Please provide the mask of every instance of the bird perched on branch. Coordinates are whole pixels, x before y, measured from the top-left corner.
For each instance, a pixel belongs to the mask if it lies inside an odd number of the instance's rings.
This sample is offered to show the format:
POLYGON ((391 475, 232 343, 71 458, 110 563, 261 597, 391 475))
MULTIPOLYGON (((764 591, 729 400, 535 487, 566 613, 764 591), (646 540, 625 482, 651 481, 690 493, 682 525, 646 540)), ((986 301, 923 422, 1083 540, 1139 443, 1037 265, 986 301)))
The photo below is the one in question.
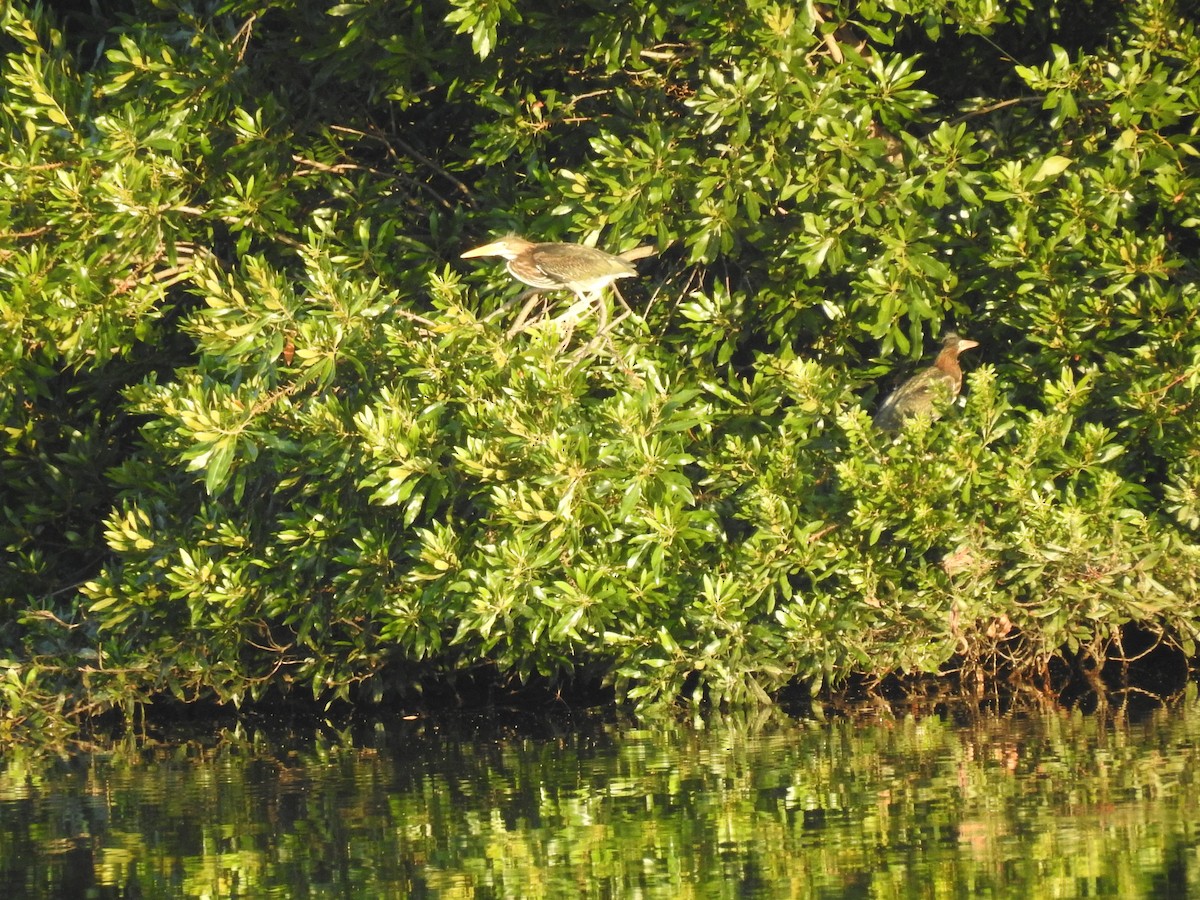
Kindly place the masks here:
POLYGON ((571 243, 534 243, 517 236, 512 235, 464 252, 462 258, 500 256, 507 260, 507 270, 517 280, 538 290, 569 289, 582 299, 596 298, 603 290, 618 279, 637 276, 638 272, 629 262, 653 254, 653 247, 640 247, 618 256, 587 246, 571 243))
POLYGON ((941 410, 960 393, 963 375, 958 359, 960 352, 979 346, 976 341, 967 340, 950 331, 942 340, 942 347, 933 365, 921 370, 902 384, 881 404, 874 417, 875 426, 888 431, 898 431, 905 419, 921 415, 937 418, 941 410))
MULTIPOLYGON (((619 279, 636 276, 639 272, 629 263, 654 254, 654 248, 649 246, 638 247, 617 255, 579 244, 550 242, 534 243, 513 234, 501 239, 464 252, 460 258, 499 256, 507 260, 507 271, 519 281, 530 286, 535 294, 542 291, 568 289, 580 299, 557 318, 566 323, 568 341, 575 322, 586 308, 595 302, 597 313, 597 336, 604 336, 608 327, 608 311, 601 299, 604 289, 619 279)), ((508 332, 510 336, 528 328, 526 320, 537 301, 536 296, 522 308, 508 332)), ((626 309, 625 316, 632 312, 614 285, 613 290, 626 309)))

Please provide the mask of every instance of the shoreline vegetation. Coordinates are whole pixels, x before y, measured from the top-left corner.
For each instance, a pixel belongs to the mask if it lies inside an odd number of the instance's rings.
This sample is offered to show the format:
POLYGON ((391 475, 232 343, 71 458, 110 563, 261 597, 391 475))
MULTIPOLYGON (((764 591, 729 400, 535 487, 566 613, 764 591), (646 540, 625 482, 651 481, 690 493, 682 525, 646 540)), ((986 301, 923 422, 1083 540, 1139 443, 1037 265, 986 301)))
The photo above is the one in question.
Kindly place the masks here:
POLYGON ((418 710, 505 698, 570 698, 653 713, 932 693, 1104 705, 1177 697, 1195 680, 1200 625, 1200 47, 1195 3, 1178 0, 716 2, 701 7, 637 0, 606 9, 491 0, 320 6, 298 0, 87 4, 59 12, 17 0, 0 9, 0 608, 0 741, 62 742, 98 720, 281 703, 418 710), (459 257, 505 235, 593 246, 638 265, 597 295, 525 294, 500 261, 459 257), (963 336, 962 392, 884 432, 871 422, 882 401, 931 362, 948 332, 963 336))

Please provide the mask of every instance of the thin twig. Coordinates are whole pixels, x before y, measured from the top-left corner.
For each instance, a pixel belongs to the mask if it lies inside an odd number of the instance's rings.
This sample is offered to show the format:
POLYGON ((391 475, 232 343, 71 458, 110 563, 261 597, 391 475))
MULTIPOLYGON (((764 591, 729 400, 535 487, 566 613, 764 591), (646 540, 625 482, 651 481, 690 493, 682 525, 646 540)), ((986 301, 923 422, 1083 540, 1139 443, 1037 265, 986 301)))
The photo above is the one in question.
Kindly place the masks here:
POLYGON ((1020 103, 1033 101, 1036 100, 1040 101, 1042 98, 1034 96, 1023 96, 1003 100, 978 109, 969 111, 960 116, 948 121, 948 125, 955 125, 974 117, 989 114, 1000 109, 1020 103))
POLYGON ((17 239, 21 239, 41 236, 50 230, 49 226, 43 226, 38 228, 22 232, 0 232, 0 240, 17 239))
POLYGON ((429 329, 433 330, 437 328, 437 323, 429 319, 408 311, 399 307, 392 307, 393 311, 398 315, 411 321, 417 322, 429 329))
POLYGON ((517 334, 531 327, 544 318, 544 314, 527 325, 526 321, 535 306, 544 300, 540 291, 535 290, 531 292, 522 292, 517 299, 532 293, 531 297, 522 308, 506 334, 506 338, 511 338, 517 334))
POLYGON ((252 33, 254 23, 258 17, 258 13, 253 13, 241 26, 231 42, 231 44, 241 44, 237 55, 237 60, 240 64, 245 56, 252 33))
POLYGON ((535 288, 530 288, 523 291, 503 304, 498 308, 487 315, 481 320, 484 323, 488 323, 501 315, 517 303, 539 293, 539 290, 535 288))
MULTIPOLYGON (((452 184, 461 193, 468 204, 474 206, 475 202, 467 185, 444 168, 428 158, 406 142, 393 134, 390 140, 395 142, 409 156, 440 175, 452 184)), ((388 139, 379 134, 370 133, 345 126, 332 125, 331 130, 353 135, 367 139, 373 139, 383 144, 393 156, 398 156, 388 139)))

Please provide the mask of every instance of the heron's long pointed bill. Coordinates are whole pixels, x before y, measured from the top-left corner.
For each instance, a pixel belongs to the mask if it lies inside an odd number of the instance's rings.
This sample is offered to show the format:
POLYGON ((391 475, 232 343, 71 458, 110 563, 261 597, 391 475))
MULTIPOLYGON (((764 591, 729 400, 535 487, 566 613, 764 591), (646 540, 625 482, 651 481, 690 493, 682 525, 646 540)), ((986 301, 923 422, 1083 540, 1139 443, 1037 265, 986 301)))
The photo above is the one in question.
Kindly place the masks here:
POLYGON ((486 244, 476 248, 471 249, 462 253, 460 258, 469 258, 504 255, 507 248, 504 241, 499 241, 486 244))
POLYGON ((958 341, 957 348, 958 352, 974 348, 979 346, 979 342, 966 339, 961 339, 958 341))

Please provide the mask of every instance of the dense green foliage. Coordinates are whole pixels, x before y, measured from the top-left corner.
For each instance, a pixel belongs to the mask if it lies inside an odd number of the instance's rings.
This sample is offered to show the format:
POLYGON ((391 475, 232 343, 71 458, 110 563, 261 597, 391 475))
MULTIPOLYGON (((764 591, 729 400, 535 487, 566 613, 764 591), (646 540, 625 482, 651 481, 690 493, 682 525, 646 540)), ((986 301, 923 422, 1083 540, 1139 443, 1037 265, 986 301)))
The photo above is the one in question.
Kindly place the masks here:
POLYGON ((2 728, 45 724, 54 712, 130 707, 159 692, 237 701, 295 687, 314 697, 379 696, 464 672, 506 681, 600 679, 643 707, 683 696, 720 703, 758 702, 789 682, 819 688, 855 673, 962 672, 974 680, 1007 673, 1048 686, 1054 659, 1098 673, 1132 634, 1194 657, 1200 609, 1200 37, 1183 2, 866 0, 823 5, 762 2, 547 4, 508 0, 338 3, 131 1, 61 18, 18 1, 0 12, 5 63, 0 121, 0 419, 2 728), (462 250, 504 230, 622 250, 649 241, 661 252, 624 291, 637 313, 599 337, 582 321, 567 346, 553 322, 509 336, 515 286, 499 266, 457 261, 462 250), (920 419, 895 440, 871 429, 869 410, 952 326, 983 345, 969 355, 965 406, 933 423, 920 419))

